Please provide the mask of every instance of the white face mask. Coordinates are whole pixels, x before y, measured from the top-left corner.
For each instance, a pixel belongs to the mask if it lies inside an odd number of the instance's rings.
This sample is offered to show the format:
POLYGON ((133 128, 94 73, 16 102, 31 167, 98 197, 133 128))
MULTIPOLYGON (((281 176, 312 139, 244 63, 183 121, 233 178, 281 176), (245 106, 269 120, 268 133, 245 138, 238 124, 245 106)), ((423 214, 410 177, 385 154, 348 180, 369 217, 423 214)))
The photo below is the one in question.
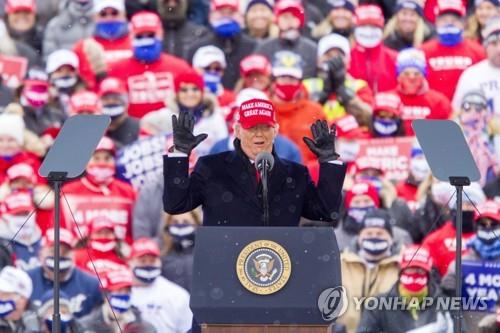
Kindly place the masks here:
POLYGON ((427 162, 424 158, 413 158, 410 162, 410 172, 413 176, 417 182, 421 182, 425 179, 427 178, 430 173, 430 168, 427 162))
POLYGON ((6 220, 11 231, 13 236, 17 233, 16 240, 27 240, 31 239, 34 235, 36 230, 36 223, 35 218, 36 220, 35 214, 32 214, 28 220, 28 215, 4 215, 4 219, 6 220))
POLYGON ((355 160, 359 152, 359 143, 356 141, 352 141, 342 140, 340 141, 339 142, 338 153, 339 153, 343 161, 350 162, 355 160))
POLYGON ((354 36, 357 43, 359 43, 362 47, 369 48, 373 48, 377 46, 381 43, 382 39, 383 33, 382 29, 374 26, 363 26, 355 28, 354 32, 354 36))

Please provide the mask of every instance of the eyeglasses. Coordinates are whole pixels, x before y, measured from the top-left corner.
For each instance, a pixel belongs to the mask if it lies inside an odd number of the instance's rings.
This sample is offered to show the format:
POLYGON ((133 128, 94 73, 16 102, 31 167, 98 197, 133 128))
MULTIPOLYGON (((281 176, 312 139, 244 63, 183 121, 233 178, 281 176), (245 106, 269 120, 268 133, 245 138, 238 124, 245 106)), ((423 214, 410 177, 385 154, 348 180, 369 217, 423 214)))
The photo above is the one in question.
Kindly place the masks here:
POLYGON ((479 113, 480 112, 485 111, 483 110, 487 109, 487 105, 483 103, 473 103, 465 102, 464 104, 463 102, 462 109, 467 112, 474 110, 479 113))
POLYGON ((114 9, 106 9, 99 12, 99 16, 102 18, 111 17, 115 17, 119 15, 121 13, 118 10, 114 9))
POLYGON ((180 90, 180 92, 186 93, 189 92, 198 92, 201 90, 197 87, 181 87, 180 90))
POLYGON ((219 73, 224 71, 224 69, 222 67, 218 66, 214 67, 208 67, 204 68, 205 71, 210 72, 215 72, 219 73))
POLYGON ((138 34, 133 37, 136 39, 140 39, 151 38, 155 38, 155 33, 153 32, 146 32, 144 33, 138 34))

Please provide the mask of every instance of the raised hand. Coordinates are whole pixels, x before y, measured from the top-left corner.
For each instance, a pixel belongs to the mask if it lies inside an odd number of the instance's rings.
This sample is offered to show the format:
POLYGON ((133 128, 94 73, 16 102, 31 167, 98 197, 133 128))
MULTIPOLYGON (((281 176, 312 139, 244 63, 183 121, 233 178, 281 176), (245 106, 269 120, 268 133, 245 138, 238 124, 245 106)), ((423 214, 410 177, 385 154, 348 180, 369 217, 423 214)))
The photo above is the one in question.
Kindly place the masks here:
POLYGON ((313 137, 313 139, 307 137, 303 137, 304 142, 313 153, 317 156, 320 163, 335 160, 339 157, 335 150, 336 127, 334 124, 330 129, 326 121, 327 120, 316 120, 311 126, 311 130, 313 137))
POLYGON ((204 140, 206 139, 208 135, 203 133, 196 136, 193 133, 195 119, 193 115, 189 113, 185 112, 180 112, 179 117, 175 115, 172 116, 172 122, 173 136, 174 146, 175 150, 185 153, 189 155, 194 148, 204 140))

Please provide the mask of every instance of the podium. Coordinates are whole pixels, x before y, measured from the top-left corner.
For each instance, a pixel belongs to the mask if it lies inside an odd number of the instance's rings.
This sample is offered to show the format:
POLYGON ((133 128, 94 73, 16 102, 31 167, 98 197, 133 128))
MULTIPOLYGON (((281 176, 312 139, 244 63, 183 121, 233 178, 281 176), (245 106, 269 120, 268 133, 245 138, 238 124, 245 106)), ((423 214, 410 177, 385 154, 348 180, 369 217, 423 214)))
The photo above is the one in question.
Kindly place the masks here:
POLYGON ((195 318, 204 333, 307 333, 326 333, 332 331, 332 319, 324 316, 330 315, 343 305, 340 297, 334 297, 325 302, 323 296, 327 290, 341 289, 340 256, 333 228, 327 227, 308 228, 290 227, 201 227, 197 229, 194 256, 194 265, 190 304, 195 318))

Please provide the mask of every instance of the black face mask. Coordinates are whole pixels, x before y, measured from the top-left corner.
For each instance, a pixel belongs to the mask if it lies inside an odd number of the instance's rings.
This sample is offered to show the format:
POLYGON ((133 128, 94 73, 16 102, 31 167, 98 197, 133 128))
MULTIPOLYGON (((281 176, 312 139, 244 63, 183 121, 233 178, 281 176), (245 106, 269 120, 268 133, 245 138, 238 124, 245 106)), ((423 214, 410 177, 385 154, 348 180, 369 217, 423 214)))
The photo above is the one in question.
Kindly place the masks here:
POLYGON ((352 34, 353 30, 352 28, 348 28, 342 29, 338 28, 334 28, 333 30, 332 28, 332 33, 335 33, 341 35, 346 38, 350 38, 351 34, 352 34))
MULTIPOLYGON (((468 233, 473 232, 475 231, 474 222, 474 211, 462 211, 462 228, 464 233, 468 233)), ((454 209, 450 211, 450 212, 452 220, 455 227, 456 223, 457 211, 454 209)))

